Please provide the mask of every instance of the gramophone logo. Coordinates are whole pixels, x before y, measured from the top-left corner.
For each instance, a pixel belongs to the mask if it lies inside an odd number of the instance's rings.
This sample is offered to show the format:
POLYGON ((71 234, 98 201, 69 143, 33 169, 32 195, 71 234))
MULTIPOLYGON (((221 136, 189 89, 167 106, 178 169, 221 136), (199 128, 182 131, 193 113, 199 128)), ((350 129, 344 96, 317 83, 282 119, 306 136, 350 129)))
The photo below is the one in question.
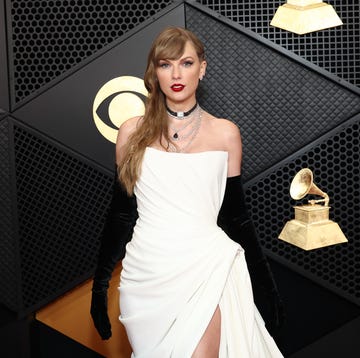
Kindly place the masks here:
POLYGON ((118 129, 123 122, 128 119, 135 116, 143 115, 145 110, 144 99, 148 94, 142 79, 131 76, 122 76, 113 79, 104 84, 99 90, 95 97, 93 104, 93 118, 96 126, 100 133, 108 140, 115 143, 117 135, 118 129))

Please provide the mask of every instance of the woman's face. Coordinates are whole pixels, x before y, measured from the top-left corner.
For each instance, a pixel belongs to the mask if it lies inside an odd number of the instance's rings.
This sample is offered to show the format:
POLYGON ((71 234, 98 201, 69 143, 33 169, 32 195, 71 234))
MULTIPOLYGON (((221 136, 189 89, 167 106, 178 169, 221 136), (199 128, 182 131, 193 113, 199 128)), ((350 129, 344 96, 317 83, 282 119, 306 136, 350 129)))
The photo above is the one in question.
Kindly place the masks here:
POLYGON ((167 105, 171 108, 177 110, 185 109, 192 106, 196 100, 195 94, 199 80, 204 76, 206 67, 206 61, 200 61, 194 47, 191 42, 187 42, 185 46, 183 55, 178 60, 161 59, 157 65, 156 72, 160 87, 166 98, 167 105))

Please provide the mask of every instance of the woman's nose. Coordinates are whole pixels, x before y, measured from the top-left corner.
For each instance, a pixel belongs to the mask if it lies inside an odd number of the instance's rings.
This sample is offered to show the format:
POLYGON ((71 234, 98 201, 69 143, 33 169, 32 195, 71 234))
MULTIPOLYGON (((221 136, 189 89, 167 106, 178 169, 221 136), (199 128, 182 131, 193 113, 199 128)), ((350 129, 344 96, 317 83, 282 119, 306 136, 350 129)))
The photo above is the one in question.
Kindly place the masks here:
POLYGON ((173 66, 173 68, 172 75, 173 79, 177 79, 181 78, 181 72, 179 67, 177 66, 173 66))

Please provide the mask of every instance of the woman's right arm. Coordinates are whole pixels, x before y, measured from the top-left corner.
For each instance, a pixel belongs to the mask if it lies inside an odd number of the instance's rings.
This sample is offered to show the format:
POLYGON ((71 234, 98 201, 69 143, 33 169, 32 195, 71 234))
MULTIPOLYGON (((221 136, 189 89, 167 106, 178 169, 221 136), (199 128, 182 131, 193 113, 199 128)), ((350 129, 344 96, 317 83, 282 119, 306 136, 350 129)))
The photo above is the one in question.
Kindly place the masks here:
POLYGON ((142 117, 133 117, 123 122, 119 128, 116 143, 116 162, 118 166, 122 160, 122 156, 124 151, 123 149, 127 142, 129 137, 136 129, 142 117))
MULTIPOLYGON (((94 324, 102 339, 109 339, 111 336, 111 326, 107 311, 107 292, 112 273, 117 262, 124 257, 126 245, 131 238, 133 230, 137 217, 137 206, 135 196, 129 196, 118 180, 117 170, 115 168, 113 187, 113 194, 103 230, 100 239, 100 245, 97 264, 94 276, 92 289, 91 314, 94 324)), ((136 127, 137 120, 131 119, 123 124, 119 130, 116 145, 116 167, 120 163, 124 145, 125 145, 129 136, 136 127)))

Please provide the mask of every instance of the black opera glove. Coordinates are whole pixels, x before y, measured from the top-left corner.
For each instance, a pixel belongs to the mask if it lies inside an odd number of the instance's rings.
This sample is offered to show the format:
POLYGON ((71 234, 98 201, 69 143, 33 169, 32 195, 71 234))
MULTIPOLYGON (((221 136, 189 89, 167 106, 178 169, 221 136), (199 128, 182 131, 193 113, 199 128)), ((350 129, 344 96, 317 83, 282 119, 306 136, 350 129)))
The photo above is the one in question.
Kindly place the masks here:
POLYGON ((245 256, 253 288, 254 301, 264 320, 267 328, 272 335, 276 335, 283 324, 284 318, 284 309, 268 262, 260 245, 255 228, 246 208, 246 204, 241 175, 227 178, 225 193, 223 202, 219 213, 218 224, 226 233, 230 238, 241 245, 245 252, 245 256))
POLYGON ((103 340, 109 339, 112 335, 111 330, 111 326, 107 311, 107 292, 112 273, 117 262, 125 256, 125 248, 127 243, 131 238, 133 230, 137 217, 138 217, 136 199, 134 195, 129 196, 118 180, 117 172, 115 170, 115 177, 113 187, 113 193, 111 202, 101 237, 101 241, 97 265, 93 281, 92 292, 91 307, 90 312, 97 330, 103 340))

